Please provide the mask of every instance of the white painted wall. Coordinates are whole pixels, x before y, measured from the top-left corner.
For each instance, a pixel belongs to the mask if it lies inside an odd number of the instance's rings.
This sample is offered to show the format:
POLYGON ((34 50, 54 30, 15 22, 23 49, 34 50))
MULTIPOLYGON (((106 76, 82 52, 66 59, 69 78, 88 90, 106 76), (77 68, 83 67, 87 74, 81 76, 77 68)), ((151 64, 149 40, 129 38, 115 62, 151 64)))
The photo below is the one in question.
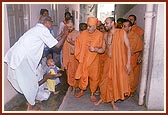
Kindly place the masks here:
POLYGON ((165 105, 164 104, 165 100, 166 101, 164 98, 166 94, 166 91, 164 86, 166 85, 165 83, 166 79, 165 70, 164 68, 166 63, 165 60, 165 54, 166 56, 165 50, 166 44, 165 46, 166 40, 166 35, 165 37, 166 31, 165 25, 166 27, 165 18, 166 17, 165 15, 166 13, 164 12, 165 7, 163 4, 159 4, 161 5, 158 5, 158 9, 156 11, 156 31, 152 33, 154 33, 154 41, 153 58, 153 64, 151 70, 151 76, 149 76, 150 78, 147 84, 147 92, 146 105, 149 110, 164 110, 165 105), (161 12, 163 13, 160 13, 161 12))

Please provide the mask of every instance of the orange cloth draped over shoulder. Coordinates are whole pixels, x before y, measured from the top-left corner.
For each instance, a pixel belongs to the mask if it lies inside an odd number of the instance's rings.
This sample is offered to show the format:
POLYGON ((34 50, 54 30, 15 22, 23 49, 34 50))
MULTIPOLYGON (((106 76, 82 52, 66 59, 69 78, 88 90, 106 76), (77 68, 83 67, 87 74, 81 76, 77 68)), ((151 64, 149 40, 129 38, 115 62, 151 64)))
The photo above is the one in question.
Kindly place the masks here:
POLYGON ((133 25, 132 27, 132 31, 133 31, 137 34, 142 38, 143 34, 144 34, 144 30, 140 27, 136 25, 133 25))
POLYGON ((88 84, 88 77, 89 79, 91 92, 95 92, 97 88, 99 80, 99 55, 95 52, 90 52, 88 46, 99 47, 103 46, 102 45, 103 35, 100 31, 96 30, 95 31, 94 33, 90 33, 86 30, 84 30, 79 36, 75 42, 75 56, 79 63, 76 73, 75 78, 78 79, 79 79, 79 88, 85 91, 88 84))
POLYGON ((63 65, 66 70, 67 76, 67 80, 69 85, 74 87, 78 87, 78 83, 75 79, 75 74, 79 63, 77 59, 75 58, 74 54, 71 54, 70 49, 71 45, 70 47, 70 43, 66 42, 68 41, 66 39, 63 46, 63 65))
POLYGON ((70 47, 68 42, 67 41, 66 39, 63 45, 62 51, 63 55, 63 66, 67 71, 69 61, 70 61, 69 57, 70 53, 70 47))
POLYGON ((125 97, 123 96, 131 94, 130 93, 130 89, 128 77, 129 77, 126 71, 127 57, 127 50, 125 46, 124 39, 124 30, 120 29, 116 29, 116 30, 113 36, 113 39, 111 48, 112 56, 111 58, 107 57, 107 59, 104 64, 104 69, 102 78, 99 85, 101 94, 100 93, 101 100, 102 98, 103 102, 110 102, 120 100, 118 99, 124 100, 125 97))
POLYGON ((137 66, 137 59, 139 55, 139 54, 143 49, 144 43, 143 45, 143 40, 141 39, 139 35, 132 31, 131 30, 128 34, 128 38, 130 43, 131 53, 131 67, 130 78, 130 82, 131 92, 135 92, 139 81, 140 67, 139 63, 137 66))
MULTIPOLYGON (((102 54, 98 54, 100 55, 99 65, 100 63, 100 75, 99 73, 100 77, 100 81, 102 78, 103 72, 104 64, 107 59, 107 49, 104 50, 106 51, 102 54)), ((104 33, 103 32, 103 34, 104 34, 104 33)), ((104 38, 104 40, 105 40, 105 39, 104 38)))

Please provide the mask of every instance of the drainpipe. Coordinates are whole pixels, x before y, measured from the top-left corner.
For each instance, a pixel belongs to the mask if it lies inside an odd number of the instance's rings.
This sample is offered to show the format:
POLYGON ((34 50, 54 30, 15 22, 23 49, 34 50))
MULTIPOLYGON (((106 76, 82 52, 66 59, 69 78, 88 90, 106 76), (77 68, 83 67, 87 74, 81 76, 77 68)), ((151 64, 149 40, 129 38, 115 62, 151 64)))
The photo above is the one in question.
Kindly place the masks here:
POLYGON ((151 36, 152 24, 152 18, 154 17, 153 6, 155 5, 151 4, 147 4, 146 6, 145 19, 145 24, 144 39, 144 47, 143 56, 142 71, 140 86, 139 99, 139 103, 137 104, 142 105, 144 104, 144 98, 146 90, 148 71, 148 63, 149 57, 148 59, 149 55, 150 41, 151 36))

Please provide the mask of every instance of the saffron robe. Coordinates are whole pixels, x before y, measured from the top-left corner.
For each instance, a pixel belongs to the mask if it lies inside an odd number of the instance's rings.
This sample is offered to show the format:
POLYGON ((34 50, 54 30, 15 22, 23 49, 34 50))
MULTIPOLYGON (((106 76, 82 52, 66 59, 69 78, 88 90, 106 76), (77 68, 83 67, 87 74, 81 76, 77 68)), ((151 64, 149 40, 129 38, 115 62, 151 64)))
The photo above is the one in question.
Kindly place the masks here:
MULTIPOLYGON (((75 58, 74 53, 74 46, 71 46, 73 45, 67 42, 69 41, 65 40, 63 47, 63 65, 66 70, 67 76, 67 80, 69 85, 74 87, 78 87, 78 83, 76 79, 75 81, 75 74, 79 63, 77 59, 75 58)), ((72 31, 71 34, 70 32, 67 38, 69 37, 69 38, 74 40, 71 41, 75 41, 77 36, 81 33, 77 33, 79 32, 75 30, 76 31, 72 31)))
POLYGON ((139 81, 140 67, 140 66, 141 65, 137 64, 137 60, 140 52, 143 50, 143 44, 144 46, 143 41, 142 39, 141 39, 139 35, 132 31, 131 31, 126 35, 128 35, 129 43, 130 41, 131 55, 131 67, 130 78, 130 82, 131 92, 135 92, 139 81))
POLYGON ((127 58, 127 50, 124 41, 124 30, 120 29, 116 29, 115 34, 114 32, 111 49, 112 56, 110 59, 108 56, 104 64, 104 66, 103 75, 99 85, 100 89, 100 97, 103 101, 104 102, 110 102, 120 100, 118 99, 124 100, 125 95, 129 95, 130 91, 128 75, 126 70, 127 58))
POLYGON ((84 30, 79 36, 75 42, 75 56, 79 63, 76 73, 75 78, 78 79, 79 79, 79 88, 85 91, 88 84, 88 79, 90 83, 90 89, 93 94, 96 90, 99 82, 99 57, 98 53, 89 51, 89 46, 97 47, 101 47, 102 45, 103 35, 100 31, 96 30, 95 31, 94 33, 90 33, 86 30, 84 30))
POLYGON ((137 34, 142 38, 144 33, 144 30, 140 27, 136 25, 133 25, 132 27, 132 31, 133 31, 137 34))

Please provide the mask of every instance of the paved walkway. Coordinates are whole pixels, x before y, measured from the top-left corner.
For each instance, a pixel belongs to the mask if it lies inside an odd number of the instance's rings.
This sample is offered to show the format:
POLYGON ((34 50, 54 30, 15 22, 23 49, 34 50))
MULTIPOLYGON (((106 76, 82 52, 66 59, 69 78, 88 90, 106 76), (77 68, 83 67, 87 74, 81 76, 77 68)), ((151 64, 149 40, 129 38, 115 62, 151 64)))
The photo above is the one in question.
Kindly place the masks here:
MULTIPOLYGON (((68 111, 77 112, 81 111, 85 112, 89 111, 90 112, 94 112, 98 111, 99 112, 101 111, 106 112, 104 111, 109 112, 114 112, 112 108, 111 109, 111 105, 110 103, 106 104, 108 103, 103 103, 97 106, 95 106, 92 102, 91 103, 89 98, 90 96, 90 92, 87 88, 87 91, 85 91, 85 95, 80 98, 75 98, 70 92, 70 88, 69 88, 65 96, 63 101, 58 110, 59 111, 68 111)), ((146 111, 146 107, 142 106, 139 106, 138 104, 138 100, 137 96, 133 96, 135 97, 131 97, 124 101, 117 101, 116 104, 119 108, 119 111, 146 111)), ((97 96, 96 98, 98 99, 99 97, 97 96)))

